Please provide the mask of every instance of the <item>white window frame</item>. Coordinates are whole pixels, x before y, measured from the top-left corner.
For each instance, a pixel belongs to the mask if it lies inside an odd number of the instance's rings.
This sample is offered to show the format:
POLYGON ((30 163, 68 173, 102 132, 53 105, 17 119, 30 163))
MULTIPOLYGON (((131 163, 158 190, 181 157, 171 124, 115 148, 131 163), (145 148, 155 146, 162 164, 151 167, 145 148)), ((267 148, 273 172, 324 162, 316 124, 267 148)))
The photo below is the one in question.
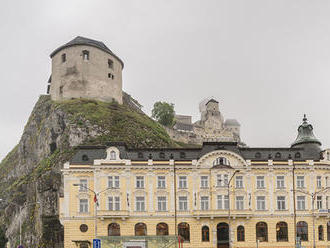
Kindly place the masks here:
POLYGON ((108 188, 120 188, 120 178, 119 176, 111 175, 113 176, 108 176, 108 188))
POLYGON ((236 210, 244 210, 244 196, 236 196, 236 210))
POLYGON ((80 200, 79 198, 79 213, 88 213, 89 211, 89 200, 85 198, 81 198, 80 200), (84 201, 84 203, 82 206, 82 201, 84 201))
POLYGON ((265 177, 263 176, 257 176, 256 178, 257 188, 260 189, 264 189, 265 187, 265 177))
POLYGON ((145 196, 136 196, 135 199, 135 210, 138 212, 142 212, 146 211, 146 209, 145 196))
POLYGON ((157 176, 157 188, 160 189, 165 189, 166 187, 166 176, 157 176))
POLYGON ((297 176, 297 188, 305 188, 305 176, 299 175, 301 176, 297 176))
POLYGON ((317 188, 322 188, 322 177, 321 176, 317 176, 316 178, 317 184, 317 188))
POLYGON ((323 209, 322 198, 322 196, 317 196, 316 200, 317 208, 318 210, 323 209))
POLYGON ((266 197, 264 196, 257 196, 256 199, 256 204, 257 208, 255 209, 260 210, 264 210, 262 211, 266 210, 266 197))
POLYGON ((188 185, 187 178, 187 176, 179 175, 179 181, 178 179, 179 183, 179 189, 187 189, 188 185))
POLYGON ((108 196, 108 210, 111 211, 119 211, 120 209, 120 197, 118 196, 108 196))
POLYGON ((277 210, 286 210, 286 197, 284 196, 277 196, 277 210))
POLYGON ((165 196, 158 196, 157 199, 158 211, 167 211, 167 197, 165 196))
POLYGON ((235 184, 236 188, 243 188, 243 176, 236 176, 235 180, 235 184))
POLYGON ((306 210, 306 197, 304 196, 297 196, 297 210, 302 210, 300 211, 306 210))
POLYGON ((209 196, 201 196, 200 203, 200 209, 204 211, 209 210, 209 196))
POLYGON ((140 189, 144 189, 145 185, 145 177, 143 176, 136 176, 136 188, 140 189))
POLYGON ((283 175, 277 175, 276 178, 276 185, 277 189, 284 189, 285 187, 285 176, 283 175))
POLYGON ((88 179, 83 178, 79 180, 79 192, 87 192, 88 190, 88 179))
POLYGON ((204 175, 203 174, 200 178, 200 184, 201 182, 200 187, 201 188, 208 188, 209 186, 209 177, 204 175))
POLYGON ((179 196, 178 199, 179 209, 178 207, 179 211, 188 211, 188 197, 186 196, 179 196))

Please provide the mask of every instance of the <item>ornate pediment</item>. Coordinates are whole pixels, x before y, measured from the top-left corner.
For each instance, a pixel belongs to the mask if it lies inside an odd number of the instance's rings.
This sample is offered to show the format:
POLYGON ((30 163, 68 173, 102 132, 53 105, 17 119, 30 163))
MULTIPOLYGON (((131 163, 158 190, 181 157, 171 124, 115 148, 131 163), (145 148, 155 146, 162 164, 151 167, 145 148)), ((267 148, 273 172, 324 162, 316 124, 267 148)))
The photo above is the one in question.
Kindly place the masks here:
POLYGON ((212 168, 227 169, 231 169, 240 168, 248 166, 245 160, 239 155, 238 154, 231 151, 223 150, 217 150, 206 154, 199 159, 197 163, 197 167, 202 168, 212 168))

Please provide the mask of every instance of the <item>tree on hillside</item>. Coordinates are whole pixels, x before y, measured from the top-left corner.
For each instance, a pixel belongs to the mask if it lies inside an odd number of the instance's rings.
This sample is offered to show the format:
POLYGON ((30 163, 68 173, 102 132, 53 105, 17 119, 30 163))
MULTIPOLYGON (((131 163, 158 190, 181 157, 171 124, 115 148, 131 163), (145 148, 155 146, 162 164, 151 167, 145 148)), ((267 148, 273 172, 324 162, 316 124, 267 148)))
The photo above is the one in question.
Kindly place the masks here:
POLYGON ((165 102, 161 102, 159 101, 154 104, 152 112, 152 117, 158 121, 161 124, 168 127, 172 127, 174 124, 175 111, 174 110, 174 104, 165 102))
POLYGON ((6 246, 7 241, 8 241, 5 235, 5 233, 4 229, 0 226, 0 248, 5 248, 6 246))

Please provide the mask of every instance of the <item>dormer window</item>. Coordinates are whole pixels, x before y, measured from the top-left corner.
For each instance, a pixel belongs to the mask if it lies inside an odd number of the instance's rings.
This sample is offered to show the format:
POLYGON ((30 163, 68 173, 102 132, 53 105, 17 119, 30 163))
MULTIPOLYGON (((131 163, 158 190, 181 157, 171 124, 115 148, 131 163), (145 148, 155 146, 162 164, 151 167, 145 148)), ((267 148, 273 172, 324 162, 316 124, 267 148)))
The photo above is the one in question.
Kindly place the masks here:
POLYGON ((300 159, 301 157, 301 155, 298 151, 295 155, 296 160, 297 159, 300 159))
POLYGON ((89 51, 85 50, 81 53, 83 53, 83 59, 84 61, 88 61, 89 59, 89 51))
POLYGON ((280 159, 281 157, 281 153, 277 152, 275 155, 275 159, 280 159))
POLYGON ((113 61, 110 59, 108 59, 108 68, 113 69, 113 61))
POLYGON ((138 152, 138 158, 142 158, 141 159, 144 157, 142 152, 138 152))
POLYGON ((226 159, 228 158, 223 157, 219 157, 215 160, 214 160, 213 164, 214 166, 219 165, 230 165, 229 160, 226 159))
POLYGON ((165 158, 165 153, 164 152, 160 152, 159 156, 162 160, 163 159, 165 158))
POLYGON ((83 162, 84 161, 88 161, 89 159, 88 155, 84 154, 82 157, 83 162))
POLYGON ((111 151, 110 154, 110 160, 116 160, 116 152, 115 151, 111 151))
POLYGON ((62 63, 66 62, 66 54, 65 53, 61 55, 62 63))
POLYGON ((255 158, 260 159, 261 158, 261 154, 262 153, 258 152, 255 154, 255 158))
POLYGON ((180 157, 181 159, 185 159, 186 157, 186 156, 185 152, 180 152, 180 157))

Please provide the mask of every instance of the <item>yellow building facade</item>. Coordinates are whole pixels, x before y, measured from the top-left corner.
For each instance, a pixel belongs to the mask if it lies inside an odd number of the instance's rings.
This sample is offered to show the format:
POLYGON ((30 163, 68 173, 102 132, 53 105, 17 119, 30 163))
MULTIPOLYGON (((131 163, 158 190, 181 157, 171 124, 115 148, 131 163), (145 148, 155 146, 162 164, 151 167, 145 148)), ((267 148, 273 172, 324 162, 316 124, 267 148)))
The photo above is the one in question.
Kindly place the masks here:
POLYGON ((295 242, 301 242, 302 246, 313 247, 314 240, 317 247, 329 248, 330 242, 330 189, 330 150, 321 150, 319 143, 312 134, 304 134, 310 125, 305 120, 300 129, 297 140, 290 148, 256 148, 242 147, 233 142, 221 143, 204 143, 201 148, 169 149, 131 149, 120 143, 111 143, 107 146, 79 147, 73 159, 66 163, 62 171, 64 195, 60 199, 60 219, 64 227, 66 248, 91 247, 93 238, 137 236, 142 238, 138 241, 127 242, 120 247, 148 247, 141 241, 145 237, 174 235, 179 236, 185 248, 200 247, 294 247, 295 242))

